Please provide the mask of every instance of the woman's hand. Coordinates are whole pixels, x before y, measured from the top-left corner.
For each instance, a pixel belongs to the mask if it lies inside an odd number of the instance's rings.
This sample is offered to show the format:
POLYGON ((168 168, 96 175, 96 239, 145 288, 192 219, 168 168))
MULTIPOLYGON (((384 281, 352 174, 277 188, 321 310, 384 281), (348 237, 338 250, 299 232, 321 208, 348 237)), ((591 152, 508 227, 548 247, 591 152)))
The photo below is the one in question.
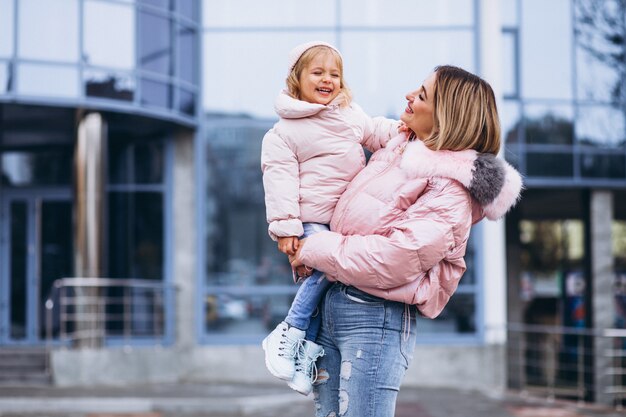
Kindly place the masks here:
POLYGON ((289 256, 294 256, 299 247, 299 241, 298 237, 294 236, 287 237, 279 237, 277 242, 279 251, 289 256))
POLYGON ((298 276, 301 277, 307 277, 311 275, 314 269, 303 264, 299 257, 301 250, 305 243, 306 239, 303 239, 299 241, 298 247, 294 255, 289 255, 289 259, 291 266, 295 269, 298 276))

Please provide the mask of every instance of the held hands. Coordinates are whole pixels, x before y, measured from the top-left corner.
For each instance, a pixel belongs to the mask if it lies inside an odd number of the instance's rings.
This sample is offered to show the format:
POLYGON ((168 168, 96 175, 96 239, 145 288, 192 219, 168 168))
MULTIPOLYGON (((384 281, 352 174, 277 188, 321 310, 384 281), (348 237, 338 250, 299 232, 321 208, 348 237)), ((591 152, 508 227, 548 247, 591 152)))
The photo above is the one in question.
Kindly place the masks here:
POLYGON ((297 249, 293 255, 289 254, 288 256, 291 266, 295 269, 296 273, 299 277, 307 277, 313 274, 313 268, 306 266, 302 262, 299 258, 301 250, 305 243, 306 239, 301 239, 298 243, 297 249))
POLYGON ((294 236, 287 237, 279 237, 277 241, 279 250, 290 257, 295 255, 299 247, 299 241, 298 237, 294 236))

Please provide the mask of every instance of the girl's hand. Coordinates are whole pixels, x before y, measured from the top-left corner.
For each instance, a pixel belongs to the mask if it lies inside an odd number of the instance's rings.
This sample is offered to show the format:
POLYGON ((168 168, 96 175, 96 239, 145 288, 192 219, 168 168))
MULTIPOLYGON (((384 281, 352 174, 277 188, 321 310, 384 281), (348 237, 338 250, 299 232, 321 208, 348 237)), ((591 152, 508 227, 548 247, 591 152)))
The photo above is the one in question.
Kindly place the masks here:
POLYGON ((294 236, 290 236, 288 237, 279 237, 277 242, 279 251, 287 255, 291 256, 295 255, 299 247, 299 241, 298 237, 294 236))
POLYGON ((306 238, 304 239, 299 240, 298 246, 294 254, 290 254, 289 258, 289 262, 290 262, 292 267, 296 269, 299 267, 304 265, 302 261, 299 258, 301 250, 304 245, 306 241, 306 238))
POLYGON ((407 132, 411 130, 408 127, 404 122, 400 121, 398 128, 398 131, 401 132, 407 132))

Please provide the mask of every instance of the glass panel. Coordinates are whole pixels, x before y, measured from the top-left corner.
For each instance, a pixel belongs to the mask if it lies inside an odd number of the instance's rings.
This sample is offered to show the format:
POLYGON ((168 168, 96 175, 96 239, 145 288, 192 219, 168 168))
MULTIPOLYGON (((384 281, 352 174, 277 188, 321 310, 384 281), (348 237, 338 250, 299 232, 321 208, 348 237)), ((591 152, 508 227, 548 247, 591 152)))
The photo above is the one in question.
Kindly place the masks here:
POLYGON ((44 185, 70 185, 72 180, 72 171, 73 161, 71 149, 57 149, 55 150, 35 151, 6 151, 1 154, 3 184, 16 187, 44 185))
POLYGON ((345 77, 348 85, 353 89, 356 101, 372 116, 385 116, 397 118, 403 113, 406 102, 405 97, 407 92, 416 90, 429 75, 437 65, 446 64, 457 65, 470 71, 474 70, 474 31, 438 32, 390 32, 368 32, 344 33, 341 38, 342 52, 345 65, 345 77), (421 48, 419 54, 407 53, 398 53, 398 51, 413 51, 416 45, 428 45, 428 48, 421 48))
POLYGON ((163 142, 157 140, 148 142, 136 142, 134 145, 134 179, 137 184, 159 184, 163 182, 164 152, 163 142))
POLYGON ((83 58, 84 62, 90 65, 110 67, 124 69, 130 69, 134 68, 135 50, 135 19, 133 6, 90 0, 84 2, 84 47, 83 58))
POLYGON ((139 56, 141 69, 152 71, 162 74, 171 75, 172 71, 172 47, 171 22, 169 18, 142 11, 139 14, 141 31, 139 56))
POLYGON ((547 177, 573 177, 573 157, 571 153, 530 152, 528 152, 526 156, 526 172, 528 176, 547 177))
POLYGON ((518 101, 508 100, 504 100, 500 106, 499 113, 501 121, 501 127, 504 140, 503 146, 504 146, 506 160, 510 162, 514 167, 519 167, 520 145, 519 137, 520 123, 520 107, 518 101))
POLYGON ((171 108, 171 86, 165 83, 146 79, 141 79, 141 105, 155 106, 165 108, 171 108))
POLYGON ((18 54, 22 58, 40 59, 44 60, 77 62, 79 58, 79 25, 78 0, 59 0, 53 1, 27 0, 19 0, 18 25, 18 54))
POLYGON ((17 87, 17 92, 20 94, 42 96, 49 96, 75 98, 79 96, 79 81, 78 69, 74 67, 52 66, 28 64, 20 64, 18 68, 17 87))
POLYGON ((620 101, 620 90, 624 88, 620 86, 619 76, 623 63, 623 45, 624 21, 616 16, 623 16, 626 12, 624 3, 609 1, 602 2, 587 0, 576 0, 575 5, 576 49, 577 64, 578 98, 583 99, 610 102, 620 101), (620 10, 615 10, 617 6, 620 10))
POLYGON ((584 177, 599 178, 622 179, 626 178, 626 155, 622 154, 602 154, 584 153, 579 156, 580 160, 581 174, 584 177))
POLYGON ((518 7, 517 9, 518 4, 518 0, 501 0, 502 25, 506 27, 514 27, 518 25, 518 7))
POLYGON ((132 75, 128 74, 124 74, 102 71, 89 70, 84 72, 84 83, 85 95, 92 97, 99 97, 127 101, 133 101, 135 90, 135 81, 132 75))
POLYGON ((611 106, 581 106, 576 121, 576 132, 579 143, 597 147, 619 147, 623 149, 626 145, 626 129, 623 109, 617 109, 611 106))
MULTIPOLYGON (((40 258, 41 266, 39 303, 40 333, 41 338, 45 337, 45 311, 43 307, 55 280, 73 276, 73 238, 72 203, 68 201, 43 201, 41 207, 41 216, 40 223, 41 231, 40 258)), ((58 317, 54 318, 52 325, 53 334, 57 334, 59 327, 58 317)))
POLYGON ((517 87, 518 81, 517 76, 518 78, 517 53, 517 32, 512 32, 508 31, 503 33, 503 72, 503 92, 504 96, 513 97, 517 97, 519 93, 517 87))
POLYGON ((111 137, 109 141, 108 153, 109 181, 112 184, 159 184, 163 182, 164 159, 164 146, 162 141, 158 140, 141 142, 137 141, 129 144, 127 135, 121 134, 119 136, 111 137))
POLYGON ((13 34, 14 30, 14 0, 0 0, 0 57, 10 57, 13 53, 13 42, 14 38, 13 34))
POLYGON ((163 280, 164 247, 163 239, 164 229, 163 194, 153 192, 109 192, 109 213, 111 213, 108 230, 109 234, 108 263, 110 276, 114 278, 131 278, 163 280))
POLYGON ((179 13, 188 18, 199 22, 199 16, 197 15, 198 5, 197 0, 178 0, 177 4, 179 13))
POLYGON ((207 143, 211 144, 206 148, 205 163, 209 170, 205 179, 206 183, 205 189, 206 209, 204 216, 206 224, 206 240, 207 254, 204 274, 211 285, 257 285, 262 284, 289 285, 291 281, 291 270, 286 257, 276 249, 276 244, 269 238, 265 218, 265 206, 259 156, 262 137, 271 126, 271 122, 257 122, 239 118, 212 122, 207 129, 207 143))
POLYGON ((192 84, 197 84, 197 76, 196 72, 197 64, 197 57, 196 48, 197 35, 195 30, 189 27, 177 25, 177 57, 176 64, 177 70, 176 75, 180 78, 192 84))
MULTIPOLYGON (((203 1, 203 25, 210 28, 219 27, 292 27, 299 28, 317 26, 334 27, 336 20, 336 0, 320 0, 316 2, 314 7, 307 7, 304 11, 302 3, 291 0, 274 0, 270 1, 248 0, 232 0, 228 1, 203 1)), ((252 47, 244 49, 252 52, 252 47)), ((312 35, 309 40, 318 38, 312 35)))
POLYGON ((136 1, 140 4, 151 5, 151 6, 169 10, 170 6, 170 0, 138 0, 136 1))
POLYGON ((204 301, 204 329, 210 335, 217 335, 232 334, 258 337, 266 334, 285 318, 293 298, 293 294, 254 294, 254 287, 250 287, 251 294, 235 294, 223 293, 206 295, 204 301))
POLYGON ((196 108, 196 95, 192 93, 185 90, 179 89, 179 105, 178 110, 191 116, 195 116, 196 108))
POLYGON ((572 106, 553 106, 529 105, 524 107, 525 115, 525 121, 524 125, 526 142, 530 144, 542 144, 569 145, 573 144, 574 134, 574 123, 573 110, 572 106))
POLYGON ((441 26, 464 25, 473 25, 474 11, 473 0, 448 0, 426 1, 417 2, 413 0, 396 0, 392 1, 384 0, 344 0, 340 2, 341 8, 341 24, 360 26, 412 26, 441 26))
POLYGON ((9 64, 6 62, 1 62, 0 60, 0 93, 5 93, 10 90, 9 89, 9 74, 8 72, 9 68, 9 64))
POLYGON ((476 332, 476 311, 475 294, 470 294, 456 293, 450 300, 443 311, 440 316, 433 320, 424 318, 418 316, 417 321, 417 327, 421 334, 434 334, 438 335, 445 334, 470 334, 476 332))
POLYGON ((27 312, 28 250, 28 207, 26 202, 18 201, 10 203, 10 219, 11 225, 9 241, 10 253, 10 309, 10 337, 13 339, 22 339, 26 338, 27 330, 27 312))
POLYGON ((521 61, 522 95, 526 98, 539 98, 572 99, 572 43, 571 0, 555 0, 548 2, 541 0, 525 0, 520 3, 522 7, 521 54, 521 61))
MULTIPOLYGON (((333 42, 333 31, 327 32, 285 33, 278 35, 274 33, 213 33, 205 34, 203 46, 203 70, 204 106, 205 110, 222 113, 229 112, 236 114, 251 114, 263 117, 276 117, 273 107, 274 100, 280 90, 284 88, 287 69, 287 59, 289 51, 298 44, 315 39, 333 42), (250 62, 262 62, 279 63, 278 68, 274 65, 257 65, 251 77, 250 62), (235 53, 235 51, 245 51, 245 53, 235 53), (258 80, 265 80, 260 84, 258 80)), ((210 6, 217 3, 231 4, 230 2, 209 2, 210 6)))
POLYGON ((614 221, 612 230, 613 242, 614 269, 615 273, 614 291, 615 295, 615 309, 616 313, 615 324, 616 328, 626 329, 626 221, 614 221))

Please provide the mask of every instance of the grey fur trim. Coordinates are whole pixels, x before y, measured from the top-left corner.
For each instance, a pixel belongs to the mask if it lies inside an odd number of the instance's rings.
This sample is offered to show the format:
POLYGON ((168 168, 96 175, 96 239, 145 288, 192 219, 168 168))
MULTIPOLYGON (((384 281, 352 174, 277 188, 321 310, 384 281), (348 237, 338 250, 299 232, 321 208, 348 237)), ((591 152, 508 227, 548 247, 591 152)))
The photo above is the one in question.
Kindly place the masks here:
POLYGON ((494 155, 490 154, 485 154, 479 153, 474 163, 473 177, 469 187, 470 194, 479 202, 481 206, 485 206, 495 200, 504 186, 505 180, 505 171, 503 163, 494 155))

